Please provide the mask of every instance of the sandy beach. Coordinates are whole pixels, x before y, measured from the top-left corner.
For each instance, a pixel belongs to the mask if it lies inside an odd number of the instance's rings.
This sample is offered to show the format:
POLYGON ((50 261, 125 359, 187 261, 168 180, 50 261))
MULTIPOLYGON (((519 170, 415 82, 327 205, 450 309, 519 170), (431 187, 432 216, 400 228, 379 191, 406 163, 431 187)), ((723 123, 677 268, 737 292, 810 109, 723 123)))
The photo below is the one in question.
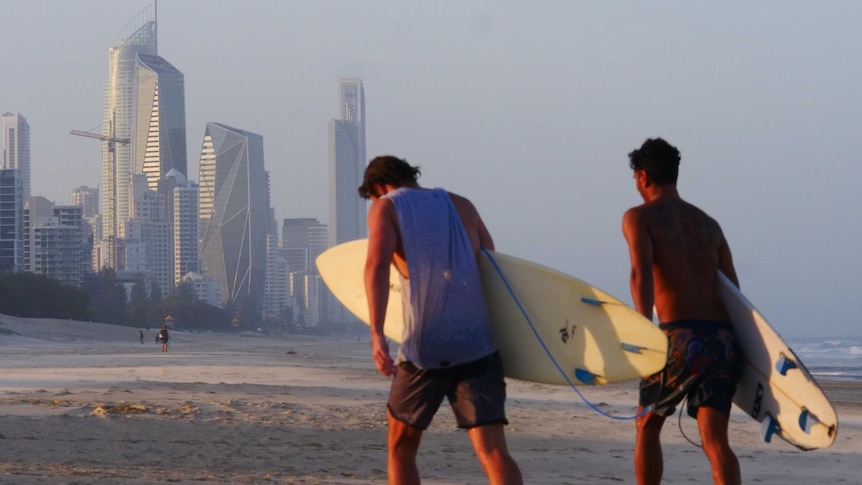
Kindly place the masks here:
MULTIPOLYGON (((174 331, 169 353, 154 343, 156 329, 144 330, 144 344, 139 343, 138 328, 57 320, 21 319, 0 315, 0 483, 28 484, 195 483, 201 484, 270 483, 336 484, 386 484, 385 407, 389 381, 374 371, 367 336, 313 336, 215 335, 174 331)), ((588 408, 571 389, 509 380, 507 439, 528 484, 570 484, 635 483, 632 465, 634 423, 609 419, 588 408)), ((740 460, 744 482, 769 484, 862 483, 858 473, 862 443, 862 385, 856 382, 820 382, 838 410, 841 427, 835 444, 830 449, 803 452, 778 439, 766 444, 759 438, 759 425, 735 408, 731 417, 731 442, 740 460)), ((424 438, 420 452, 420 470, 425 484, 486 484, 465 433, 458 429, 444 404, 424 438)), ((665 483, 712 483, 706 458, 681 432, 698 442, 695 420, 672 418, 664 427, 665 483)), ((637 384, 632 383, 580 388, 586 397, 611 414, 628 417, 635 412, 637 384)))

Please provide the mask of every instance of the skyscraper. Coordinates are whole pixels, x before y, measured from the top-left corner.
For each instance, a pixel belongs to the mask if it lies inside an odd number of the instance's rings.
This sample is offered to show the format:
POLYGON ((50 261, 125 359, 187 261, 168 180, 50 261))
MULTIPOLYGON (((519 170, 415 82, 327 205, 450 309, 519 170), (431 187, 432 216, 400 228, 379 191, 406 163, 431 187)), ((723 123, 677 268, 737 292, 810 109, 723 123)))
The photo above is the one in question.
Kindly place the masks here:
POLYGON ((22 272, 24 260, 23 242, 24 237, 23 233, 24 229, 23 221, 24 211, 23 182, 18 169, 0 169, 0 272, 22 272))
MULTIPOLYGON (((102 180, 100 188, 102 224, 102 237, 109 240, 119 237, 126 237, 123 233, 126 219, 130 217, 131 196, 130 191, 130 177, 133 172, 132 155, 135 149, 131 140, 135 137, 136 107, 135 95, 137 91, 136 74, 138 64, 138 54, 157 55, 157 32, 154 12, 148 8, 139 13, 123 30, 114 46, 109 49, 109 77, 105 87, 105 108, 102 129, 102 136, 126 139, 131 143, 103 143, 102 158, 102 180)), ((107 266, 115 267, 115 256, 101 257, 107 266)), ((106 247, 115 247, 109 243, 106 247)))
POLYGON ((321 223, 315 218, 285 218, 282 224, 282 244, 284 248, 292 250, 299 249, 306 249, 307 259, 301 262, 293 261, 290 271, 308 271, 312 273, 317 273, 315 261, 320 254, 327 249, 327 239, 328 229, 326 225, 321 223))
POLYGON ((171 209, 173 225, 174 279, 175 286, 179 284, 187 273, 200 273, 199 228, 199 189, 197 184, 186 180, 184 176, 175 170, 168 173, 167 178, 174 180, 171 190, 172 200, 171 209))
POLYGON ((31 190, 30 134, 30 127, 24 115, 5 112, 2 116, 2 159, 0 169, 17 169, 23 185, 24 197, 25 201, 29 199, 31 190))
POLYGON ((296 302, 298 306, 297 311, 303 312, 305 325, 315 326, 321 321, 332 321, 333 311, 330 307, 331 296, 322 281, 317 275, 316 259, 327 248, 328 230, 327 226, 314 218, 288 218, 283 220, 282 232, 283 254, 291 274, 289 294, 296 302))
POLYGON ((83 210, 83 219, 90 219, 96 216, 99 212, 98 204, 99 190, 98 188, 92 188, 85 186, 81 186, 72 191, 72 205, 82 206, 83 210))
POLYGON ((158 181, 173 169, 183 174, 187 174, 186 130, 184 88, 184 75, 163 58, 158 56, 138 53, 136 62, 135 81, 136 120, 133 137, 131 143, 133 161, 132 174, 146 174, 150 190, 157 190, 158 181))
MULTIPOLYGON (((127 220, 127 227, 135 227, 127 234, 126 241, 127 254, 134 244, 138 244, 145 256, 144 260, 138 259, 134 261, 144 261, 137 268, 127 267, 122 268, 128 271, 136 271, 149 276, 149 281, 157 286, 161 295, 168 295, 172 293, 175 286, 173 274, 173 226, 168 209, 168 194, 148 189, 149 185, 144 175, 136 175, 132 178, 140 181, 133 190, 133 195, 131 208, 133 217, 127 220)), ((127 261, 133 261, 130 257, 127 261)))
POLYGON ((211 121, 206 127, 199 164, 199 197, 201 237, 201 263, 205 274, 221 282, 225 303, 236 303, 245 300, 256 314, 242 316, 245 321, 259 317, 265 288, 266 244, 269 216, 266 198, 266 178, 264 164, 263 138, 259 135, 211 121))
POLYGON ((367 236, 366 220, 367 207, 365 201, 358 196, 357 189, 361 184, 366 163, 365 140, 365 111, 364 88, 360 78, 341 78, 340 83, 340 119, 330 120, 329 127, 329 245, 331 246, 367 236))

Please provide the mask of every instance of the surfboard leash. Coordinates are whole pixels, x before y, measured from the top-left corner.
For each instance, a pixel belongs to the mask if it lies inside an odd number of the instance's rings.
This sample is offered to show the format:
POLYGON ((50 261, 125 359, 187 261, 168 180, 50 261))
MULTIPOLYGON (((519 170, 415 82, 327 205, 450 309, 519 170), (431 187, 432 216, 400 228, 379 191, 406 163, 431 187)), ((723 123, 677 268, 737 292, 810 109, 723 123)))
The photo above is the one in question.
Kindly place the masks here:
POLYGON ((492 254, 485 248, 480 249, 488 258, 522 315, 525 319, 534 335, 544 351, 557 370, 568 384, 588 407, 599 414, 611 419, 624 421, 637 419, 651 410, 651 407, 644 408, 642 411, 632 416, 614 416, 602 410, 586 398, 572 381, 551 353, 544 341, 539 334, 534 324, 512 288, 508 280, 503 273, 492 254))

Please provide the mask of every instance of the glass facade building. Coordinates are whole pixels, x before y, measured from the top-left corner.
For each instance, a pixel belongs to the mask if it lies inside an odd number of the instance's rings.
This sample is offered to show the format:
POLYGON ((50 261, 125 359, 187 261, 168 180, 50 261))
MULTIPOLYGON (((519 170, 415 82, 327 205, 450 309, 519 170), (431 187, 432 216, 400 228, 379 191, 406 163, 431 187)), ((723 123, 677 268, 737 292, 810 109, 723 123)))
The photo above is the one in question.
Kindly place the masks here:
POLYGON ((136 118, 134 134, 131 144, 133 160, 132 173, 146 175, 150 190, 157 190, 158 181, 173 169, 183 174, 187 173, 186 129, 184 89, 184 75, 163 58, 158 56, 138 53, 137 57, 135 82, 136 118))
POLYGON ((340 118, 329 121, 329 246, 335 245, 367 236, 366 218, 367 214, 367 203, 358 196, 357 188, 361 185, 366 165, 365 136, 365 111, 364 88, 360 78, 341 78, 340 83, 340 118))
POLYGON ((0 169, 0 272, 22 272, 24 262, 24 225, 23 221, 24 213, 23 182, 18 169, 0 169))
MULTIPOLYGON (((206 127, 199 164, 199 211, 201 242, 201 263, 204 274, 222 283, 223 300, 228 304, 247 301, 259 317, 265 291, 267 236, 270 216, 267 204, 267 190, 262 136, 222 124, 210 122, 206 127)), ((244 314, 243 319, 253 318, 244 314)))
POLYGON ((0 146, 2 150, 0 169, 17 169, 22 181, 25 201, 30 197, 31 187, 30 133, 30 127, 24 115, 5 112, 2 116, 2 142, 0 146))
MULTIPOLYGON (((124 222, 131 214, 130 177, 132 173, 132 162, 134 130, 136 119, 136 74, 138 63, 138 54, 157 55, 157 33, 154 12, 148 9, 143 11, 124 28, 117 41, 109 51, 109 77, 105 87, 105 108, 102 129, 102 136, 129 140, 129 143, 115 143, 103 142, 102 155, 102 173, 100 189, 102 224, 102 235, 106 240, 124 236, 124 222)), ((103 257, 104 262, 111 267, 116 267, 116 259, 109 254, 107 259, 103 257)))

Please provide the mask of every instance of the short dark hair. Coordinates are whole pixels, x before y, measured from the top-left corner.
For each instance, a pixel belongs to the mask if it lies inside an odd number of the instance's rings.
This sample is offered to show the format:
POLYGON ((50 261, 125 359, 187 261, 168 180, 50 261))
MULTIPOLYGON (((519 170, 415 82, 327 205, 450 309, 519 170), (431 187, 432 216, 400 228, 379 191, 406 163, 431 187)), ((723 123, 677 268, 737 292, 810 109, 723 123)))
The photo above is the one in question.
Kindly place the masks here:
POLYGON ((411 166, 404 160, 391 155, 385 155, 376 157, 370 161, 364 172, 363 184, 358 189, 359 194, 362 198, 367 199, 373 196, 379 196, 374 191, 374 184, 383 185, 390 184, 396 186, 408 185, 415 184, 421 172, 418 166, 411 166))
POLYGON ((681 158, 679 150, 661 138, 648 138, 640 148, 629 153, 630 167, 634 170, 644 170, 657 185, 675 185, 678 177, 678 168, 681 158))

